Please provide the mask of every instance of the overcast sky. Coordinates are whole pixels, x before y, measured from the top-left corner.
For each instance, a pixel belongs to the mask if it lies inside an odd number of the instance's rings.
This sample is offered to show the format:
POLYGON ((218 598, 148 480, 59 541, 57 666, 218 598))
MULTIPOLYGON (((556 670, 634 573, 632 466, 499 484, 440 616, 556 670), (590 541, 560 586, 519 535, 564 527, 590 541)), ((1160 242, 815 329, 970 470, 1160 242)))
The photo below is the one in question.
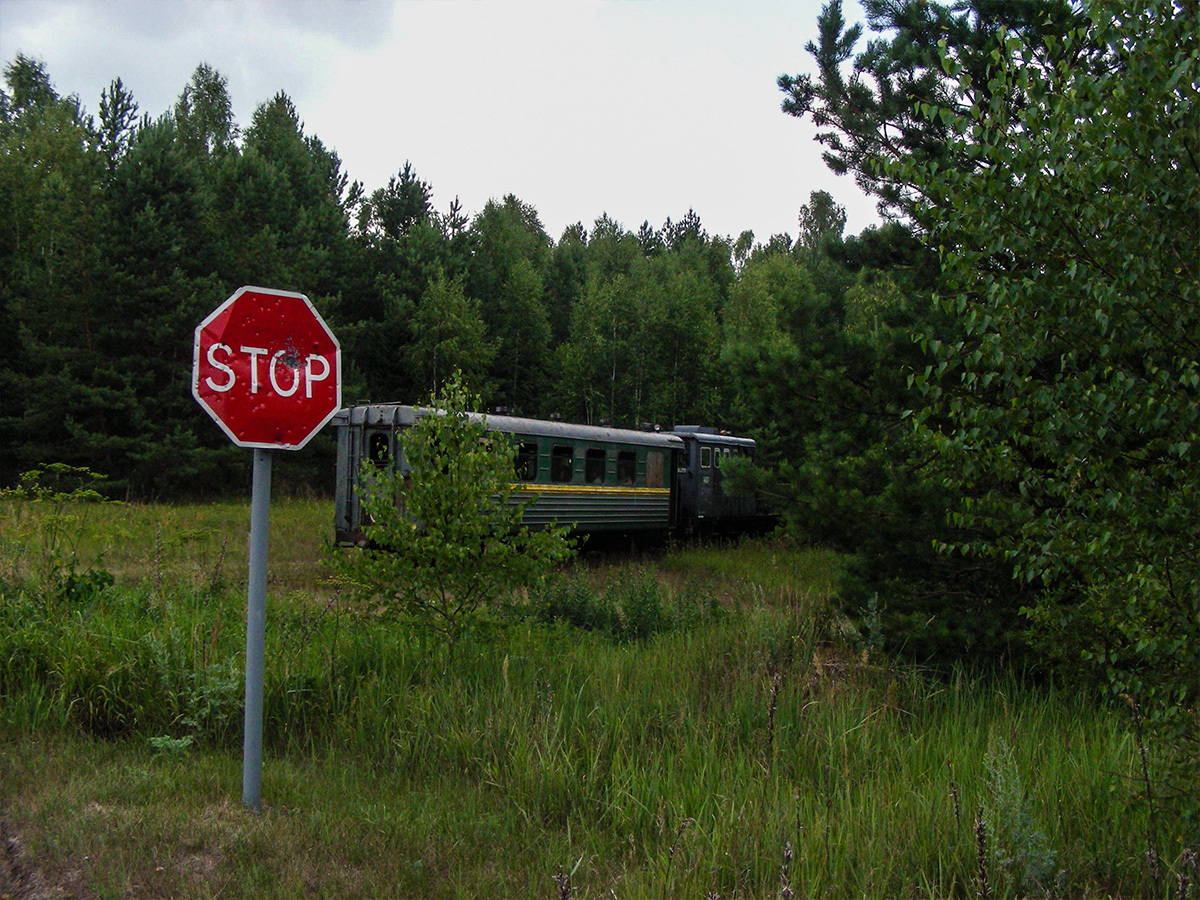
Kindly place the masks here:
MULTIPOLYGON (((511 192, 535 207, 552 239, 574 221, 590 225, 604 211, 631 231, 647 220, 655 227, 695 209, 708 233, 735 236, 748 228, 763 242, 775 232, 797 233, 796 215, 813 190, 825 189, 848 211, 848 234, 878 221, 873 204, 848 177, 834 177, 824 166, 811 124, 781 113, 776 77, 813 69, 804 45, 814 37, 821 0, 374 0, 0 0, 0 58, 5 66, 20 52, 43 61, 59 93, 76 95, 95 114, 102 89, 119 76, 144 112, 156 117, 171 108, 198 64, 206 62, 227 78, 238 125, 247 126, 255 107, 282 90, 292 99, 307 130, 337 152, 348 175, 370 190, 383 185, 410 159, 418 176, 432 185, 434 206, 443 212, 457 195, 468 215, 511 192)), ((847 19, 859 18, 857 5, 847 2, 847 19)))

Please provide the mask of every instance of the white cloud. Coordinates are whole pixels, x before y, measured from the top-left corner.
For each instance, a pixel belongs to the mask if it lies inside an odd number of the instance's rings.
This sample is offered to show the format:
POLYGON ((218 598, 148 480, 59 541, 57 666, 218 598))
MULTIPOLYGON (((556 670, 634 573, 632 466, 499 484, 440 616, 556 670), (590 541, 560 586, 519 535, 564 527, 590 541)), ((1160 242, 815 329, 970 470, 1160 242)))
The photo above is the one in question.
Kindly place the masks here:
POLYGON ((512 193, 535 206, 553 237, 574 220, 589 224, 604 211, 631 228, 697 211, 709 232, 732 235, 751 228, 761 240, 778 231, 796 232, 796 214, 813 189, 827 189, 848 209, 851 232, 875 221, 873 205, 848 178, 834 179, 823 166, 810 124, 783 115, 774 78, 809 66, 803 44, 814 36, 818 2, 641 0, 383 2, 379 0, 236 2, 232 0, 58 0, 0 1, 0 56, 6 64, 19 51, 43 59, 59 91, 76 94, 94 111, 102 88, 119 75, 145 111, 157 116, 170 108, 200 61, 226 75, 239 124, 247 126, 254 108, 282 89, 293 99, 308 131, 339 152, 349 175, 374 189, 409 161, 434 190, 437 207, 444 209, 457 194, 468 211, 478 211, 488 199, 512 193))

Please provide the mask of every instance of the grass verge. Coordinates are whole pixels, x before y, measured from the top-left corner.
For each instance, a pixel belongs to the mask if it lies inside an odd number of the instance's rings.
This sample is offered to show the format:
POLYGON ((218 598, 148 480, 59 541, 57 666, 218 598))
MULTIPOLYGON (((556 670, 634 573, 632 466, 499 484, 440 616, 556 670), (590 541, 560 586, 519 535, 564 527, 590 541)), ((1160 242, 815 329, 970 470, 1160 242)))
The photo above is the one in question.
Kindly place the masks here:
POLYGON ((474 633, 447 668, 438 645, 342 601, 316 564, 329 505, 301 502, 273 514, 272 564, 295 562, 271 585, 263 813, 255 817, 240 808, 240 679, 245 589, 211 577, 218 540, 245 529, 246 507, 184 512, 160 508, 85 511, 99 548, 112 521, 127 529, 89 571, 122 559, 116 582, 73 594, 39 572, 33 510, 0 537, 27 555, 7 560, 0 637, 0 821, 21 847, 12 869, 67 897, 480 897, 1037 896, 1188 896, 1182 823, 1150 822, 1147 806, 1132 801, 1139 778, 1138 750, 1125 721, 1079 697, 1016 681, 959 676, 945 681, 871 657, 830 623, 828 597, 838 560, 829 554, 761 542, 735 547, 682 549, 652 565, 574 574, 576 607, 605 609, 606 627, 589 629, 535 613, 474 633), (631 611, 665 625, 642 633, 625 627, 631 611), (1146 857, 1146 834, 1159 834, 1158 877, 1146 857))

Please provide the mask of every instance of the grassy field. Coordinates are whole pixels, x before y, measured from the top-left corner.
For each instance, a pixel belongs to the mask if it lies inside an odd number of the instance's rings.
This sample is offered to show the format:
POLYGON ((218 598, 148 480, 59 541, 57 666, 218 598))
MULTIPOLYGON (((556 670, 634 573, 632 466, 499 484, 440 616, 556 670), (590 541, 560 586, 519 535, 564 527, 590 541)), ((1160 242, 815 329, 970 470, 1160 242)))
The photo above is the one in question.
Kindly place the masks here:
POLYGON ((1182 829, 1137 800, 1143 786, 1138 749, 1124 719, 1071 692, 963 673, 941 679, 873 657, 832 616, 828 600, 840 561, 832 554, 771 543, 679 549, 648 561, 604 562, 563 572, 514 615, 472 635, 449 662, 437 644, 347 600, 321 564, 332 528, 329 503, 281 500, 272 507, 263 814, 241 808, 241 698, 248 507, 236 504, 189 507, 29 503, 8 498, 0 502, 0 813, 6 846, 0 891, 18 897, 832 897, 1197 896, 1178 841, 1182 829))

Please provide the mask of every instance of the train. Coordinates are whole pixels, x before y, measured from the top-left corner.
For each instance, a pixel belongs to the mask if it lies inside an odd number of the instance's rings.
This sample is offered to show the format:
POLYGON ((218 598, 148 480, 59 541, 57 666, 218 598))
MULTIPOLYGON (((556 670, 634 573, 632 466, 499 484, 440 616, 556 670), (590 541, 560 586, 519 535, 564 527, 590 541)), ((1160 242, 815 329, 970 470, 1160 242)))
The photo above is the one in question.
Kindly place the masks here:
MULTIPOLYGON (((523 524, 534 530, 553 524, 569 524, 573 534, 601 540, 606 537, 643 538, 706 534, 729 535, 762 532, 773 526, 774 518, 758 493, 735 485, 724 473, 730 459, 755 456, 755 440, 731 435, 710 427, 681 425, 671 431, 623 429, 491 414, 469 413, 492 433, 504 435, 516 446, 514 471, 515 497, 533 500, 524 509, 523 524)), ((336 431, 335 542, 344 545, 366 545, 365 519, 358 495, 363 462, 405 467, 398 436, 431 410, 398 403, 361 404, 340 410, 331 421, 336 431)))

